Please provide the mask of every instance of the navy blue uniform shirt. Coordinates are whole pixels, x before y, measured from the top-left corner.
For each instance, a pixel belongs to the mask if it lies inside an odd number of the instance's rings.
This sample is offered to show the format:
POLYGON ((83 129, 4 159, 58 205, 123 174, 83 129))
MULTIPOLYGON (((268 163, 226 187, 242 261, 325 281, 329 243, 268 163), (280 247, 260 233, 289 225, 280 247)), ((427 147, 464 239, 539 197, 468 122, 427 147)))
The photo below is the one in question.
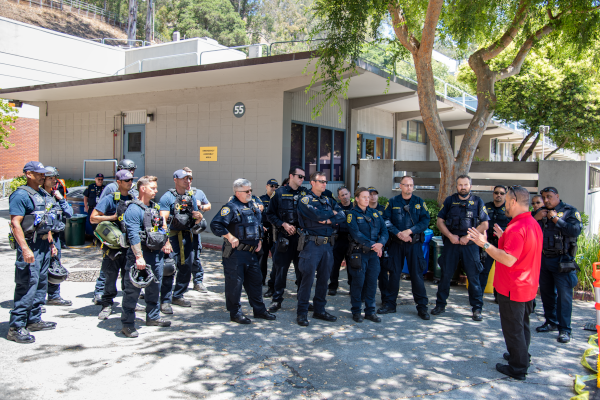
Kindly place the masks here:
POLYGON ((83 193, 84 197, 88 197, 88 206, 93 210, 100 199, 100 197, 105 187, 104 185, 98 186, 97 186, 95 182, 94 182, 87 187, 83 193))
MULTIPOLYGON (((234 196, 228 203, 223 206, 210 223, 210 228, 214 235, 221 237, 230 233, 235 236, 240 240, 240 243, 251 245, 257 245, 260 240, 245 240, 241 238, 236 234, 238 225, 242 223, 242 217, 238 215, 237 210, 242 208, 242 210, 251 208, 252 204, 242 202, 234 196)), ((262 216, 258 208, 255 208, 254 215, 257 217, 253 219, 256 227, 257 225, 261 231, 262 229, 262 216)))
POLYGON ((305 231, 308 235, 321 236, 332 236, 333 232, 333 225, 341 223, 345 217, 341 209, 338 204, 329 198, 323 195, 319 196, 310 191, 308 195, 302 197, 298 204, 298 214, 299 224, 305 231), (326 221, 329 219, 332 224, 320 224, 319 221, 326 221), (337 215, 333 213, 336 211, 337 215))
POLYGON ((407 201, 400 194, 390 199, 384 210, 383 216, 385 220, 390 222, 387 228, 390 234, 396 236, 400 232, 409 229, 416 234, 424 232, 428 228, 430 221, 430 215, 424 201, 419 197, 414 195, 407 201), (405 206, 408 206, 408 213, 405 209, 405 206))
MULTIPOLYGON (((100 202, 96 205, 95 209, 107 216, 110 216, 115 214, 117 210, 117 206, 119 201, 114 199, 114 195, 109 195, 111 196, 106 196, 100 200, 100 202)), ((127 196, 120 196, 120 200, 128 201, 134 199, 129 195, 127 196)))
MULTIPOLYGON (((124 221, 127 229, 127 235, 131 246, 141 243, 139 232, 143 231, 143 224, 144 210, 136 204, 131 204, 127 209, 123 216, 124 221)), ((101 200, 102 203, 106 198, 101 200)), ((110 195, 108 198, 112 198, 110 195)))
POLYGON ((285 221, 281 220, 279 212, 282 202, 284 198, 288 201, 293 201, 294 196, 299 196, 298 201, 299 204, 299 198, 306 195, 308 192, 305 187, 300 186, 297 190, 293 190, 290 186, 281 186, 276 190, 274 194, 271 198, 268 210, 266 212, 268 221, 277 227, 281 227, 285 221))
MULTIPOLYGON (((159 202, 160 207, 160 211, 169 211, 172 216, 175 213, 174 206, 176 202, 176 196, 168 190, 160 199, 159 202)), ((198 211, 197 200, 194 194, 191 195, 192 201, 191 199, 192 207, 193 211, 198 211)), ((184 194, 188 194, 187 190, 184 194)))
MULTIPOLYGON (((332 226, 333 228, 338 230, 338 233, 349 233, 348 224, 346 218, 343 219, 345 220, 335 223, 332 220, 332 226)), ((348 215, 348 211, 352 209, 354 205, 351 201, 348 206, 344 206, 341 202, 337 203, 341 210, 343 210, 346 216, 348 215)))
MULTIPOLYGON (((580 214, 576 208, 562 201, 553 209, 556 211, 559 218, 555 224, 548 219, 548 227, 555 225, 555 227, 564 237, 578 237, 580 234, 583 228, 580 214)), ((543 231, 544 229, 543 220, 540 220, 539 223, 543 231)), ((538 210, 547 210, 544 206, 538 210)))
POLYGON ((366 247, 370 247, 377 243, 381 243, 384 247, 389 238, 384 219, 377 210, 369 207, 364 211, 356 204, 349 212, 347 219, 350 234, 355 241, 366 247))
POLYGON ((271 197, 267 194, 263 194, 263 195, 259 197, 259 198, 262 203, 264 207, 264 211, 262 213, 262 220, 263 226, 267 228, 268 229, 272 229, 272 227, 267 218, 266 214, 270 203, 271 197))
MULTIPOLYGON (((477 215, 473 215, 478 219, 475 229, 481 223, 489 220, 486 207, 482 199, 475 195, 471 194, 467 200, 461 200, 458 194, 456 193, 446 198, 439 212, 437 217, 446 221, 452 213, 458 212, 459 209, 462 208, 461 204, 468 202, 469 204, 473 203, 476 205, 477 215)), ((451 233, 455 235, 463 236, 467 235, 467 229, 452 229, 448 227, 451 233)))
MULTIPOLYGON (((17 216, 24 216, 33 213, 34 209, 34 205, 29 195, 26 191, 21 189, 22 190, 17 190, 10 196, 9 203, 9 214, 17 216)), ((42 199, 48 195, 45 191, 39 190, 38 191, 42 199)))

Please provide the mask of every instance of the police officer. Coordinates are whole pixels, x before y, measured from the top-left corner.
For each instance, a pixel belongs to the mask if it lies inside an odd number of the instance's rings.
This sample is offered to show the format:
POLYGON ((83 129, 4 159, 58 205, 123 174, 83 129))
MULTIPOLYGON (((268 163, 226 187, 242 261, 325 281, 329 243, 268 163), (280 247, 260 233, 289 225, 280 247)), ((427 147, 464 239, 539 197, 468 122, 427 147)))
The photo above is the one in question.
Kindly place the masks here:
POLYGON ((301 198, 298 207, 298 215, 299 225, 301 229, 298 247, 299 253, 299 269, 301 273, 301 280, 298 292, 297 323, 301 326, 309 326, 307 315, 309 308, 309 301, 315 274, 317 279, 313 302, 314 308, 313 318, 333 322, 338 318, 325 311, 327 287, 333 264, 333 253, 332 242, 333 229, 332 224, 339 223, 344 220, 345 216, 340 207, 329 198, 323 195, 327 182, 325 174, 320 171, 312 173, 310 179, 312 189, 309 193, 301 198))
POLYGON ((427 265, 423 253, 424 231, 428 228, 430 221, 430 215, 423 199, 413 194, 414 188, 414 180, 408 176, 404 176, 400 183, 402 193, 390 199, 385 208, 384 217, 391 239, 389 246, 389 281, 387 271, 381 271, 385 275, 383 281, 387 283, 381 291, 383 307, 378 310, 378 314, 396 313, 396 308, 401 274, 406 260, 410 275, 413 297, 416 304, 419 317, 425 320, 429 320, 428 307, 428 299, 424 283, 423 273, 427 265))
MULTIPOLYGON (((262 276, 262 285, 265 286, 268 268, 268 263, 269 253, 273 247, 273 228, 266 216, 266 210, 267 210, 272 196, 279 185, 276 179, 268 179, 266 186, 266 193, 259 197, 264 206, 265 210, 262 214, 263 231, 264 231, 262 250, 264 251, 260 259, 260 264, 262 276)), ((272 268, 268 284, 268 290, 264 297, 268 297, 272 296, 274 289, 274 281, 275 279, 274 268, 272 268)))
POLYGON ((363 322, 364 318, 375 322, 381 322, 381 318, 375 313, 375 298, 377 286, 377 281, 380 271, 380 258, 383 253, 383 248, 388 240, 388 234, 384 219, 377 210, 369 207, 369 190, 361 186, 355 193, 355 204, 347 217, 347 221, 351 238, 350 248, 352 253, 350 257, 349 272, 352 276, 351 289, 351 311, 355 322, 363 322), (360 315, 363 297, 365 302, 365 316, 360 315))
POLYGON ((47 275, 51 257, 58 254, 52 238, 52 230, 59 221, 53 213, 48 193, 41 188, 45 178, 45 174, 49 172, 40 162, 30 161, 24 166, 23 171, 27 179, 27 185, 19 187, 10 197, 9 202, 10 223, 15 242, 17 253, 15 267, 15 287, 13 308, 10 312, 9 330, 6 339, 20 343, 35 343, 35 338, 29 332, 55 329, 57 323, 42 321, 41 314, 47 291, 47 275))
POLYGON ((562 201, 556 188, 548 187, 540 191, 545 206, 540 208, 534 217, 540 224, 543 234, 543 248, 539 284, 544 311, 545 323, 536 328, 537 332, 559 331, 557 341, 561 343, 568 343, 571 338, 571 319, 573 295, 573 289, 577 284, 577 265, 574 258, 577 251, 577 239, 582 230, 581 216, 576 208, 562 201))
POLYGON ((173 314, 171 304, 183 307, 191 307, 191 302, 184 297, 191 279, 191 272, 198 256, 198 236, 192 232, 193 227, 202 220, 202 215, 198 210, 196 198, 191 190, 193 177, 187 172, 181 169, 174 172, 173 177, 175 188, 168 191, 162 196, 159 202, 161 216, 167 220, 169 225, 169 241, 166 246, 169 251, 169 258, 175 259, 178 270, 175 285, 173 285, 175 276, 164 277, 161 288, 161 311, 166 314, 173 314))
POLYGON ((304 170, 299 166, 292 166, 289 172, 289 184, 277 189, 271 199, 267 212, 267 219, 274 227, 274 233, 277 237, 273 259, 273 267, 275 271, 275 289, 269 309, 270 312, 276 312, 281 306, 284 291, 286 287, 287 274, 291 261, 294 265, 296 276, 296 284, 299 285, 301 281, 301 273, 298 267, 298 252, 297 248, 299 236, 297 232, 298 224, 297 206, 300 198, 306 195, 307 191, 302 185, 305 177, 304 170))
MULTIPOLYGON (((348 276, 348 284, 350 285, 351 278, 348 267, 349 259, 348 255, 349 239, 349 233, 347 221, 344 220, 339 223, 334 223, 332 226, 337 235, 333 247, 333 263, 329 286, 328 287, 328 296, 336 296, 339 285, 339 275, 342 261, 346 260, 346 265, 348 276)), ((340 186, 337 191, 339 201, 338 205, 343 212, 347 215, 348 211, 353 207, 351 200, 351 195, 349 191, 345 186, 340 186)))
MULTIPOLYGON (((392 235, 388 235, 388 242, 384 246, 382 254, 380 257, 380 272, 378 280, 379 284, 380 292, 383 293, 385 292, 389 279, 390 270, 389 266, 390 262, 389 257, 389 246, 392 235)), ((368 188, 369 196, 369 207, 378 211, 379 215, 382 217, 385 209, 385 207, 379 203, 378 199, 379 195, 377 189, 372 186, 368 188)), ((352 282, 350 278, 349 283, 352 282)))
MULTIPOLYGON (((116 180, 118 187, 118 191, 112 193, 102 198, 91 213, 90 220, 92 224, 98 224, 104 221, 117 223, 123 232, 125 227, 122 221, 118 219, 125 213, 125 203, 134 199, 129 193, 133 184, 133 176, 129 170, 122 170, 116 173, 116 180)), ((101 273, 105 278, 100 296, 96 300, 102 307, 97 319, 103 320, 108 318, 112 312, 112 308, 117 292, 117 278, 121 270, 123 281, 127 252, 123 249, 113 249, 105 248, 103 252, 103 256, 101 268, 101 273)), ((95 292, 95 297, 99 295, 95 292)))
MULTIPOLYGON (((46 173, 43 187, 46 192, 50 194, 49 199, 52 203, 53 210, 62 224, 56 229, 52 231, 54 240, 58 253, 58 259, 60 260, 62 255, 61 250, 64 245, 63 239, 61 233, 64 231, 66 219, 73 217, 73 209, 61 194, 55 187, 59 174, 57 169, 50 166, 45 166, 50 172, 46 173)), ((72 301, 63 299, 60 294, 60 284, 53 284, 48 282, 48 298, 46 305, 66 306, 72 306, 72 301)))
POLYGON ((479 275, 483 269, 480 259, 479 247, 468 238, 468 229, 473 227, 482 233, 488 229, 488 219, 487 210, 482 200, 478 197, 471 193, 471 178, 466 175, 460 175, 456 180, 458 192, 446 198, 437 217, 437 226, 443 236, 443 248, 441 268, 442 270, 441 279, 438 286, 436 306, 430 314, 438 315, 444 312, 450 288, 450 282, 460 259, 462 259, 469 283, 468 291, 473 313, 472 317, 473 321, 482 321, 481 311, 483 303, 482 296, 482 289, 479 283, 479 275))
POLYGON ((276 316, 268 312, 262 298, 261 282, 262 278, 258 261, 258 254, 261 250, 262 224, 260 211, 252 200, 252 193, 251 182, 245 179, 236 179, 233 184, 234 197, 225 204, 211 222, 210 227, 214 235, 224 237, 223 254, 223 263, 225 279, 225 287, 226 307, 230 314, 230 320, 240 324, 250 324, 251 320, 242 313, 240 298, 243 285, 247 294, 249 302, 254 312, 254 318, 269 320, 275 320, 276 316))
MULTIPOLYGON (((485 204, 489 218, 487 234, 487 241, 493 246, 498 247, 499 238, 494 231, 494 227, 496 224, 504 231, 510 222, 511 218, 506 215, 505 199, 506 197, 506 187, 501 185, 494 186, 493 195, 493 201, 485 204)), ((484 270, 479 274, 479 281, 482 293, 483 294, 487 285, 489 274, 494 261, 494 258, 488 256, 485 250, 481 249, 481 256, 484 270)), ((496 297, 496 293, 494 289, 494 297, 496 297)))
MULTIPOLYGON (((95 305, 100 305, 100 299, 104 291, 104 289, 106 278, 103 273, 102 268, 97 279, 94 292, 94 297, 92 301, 95 305)), ((130 172, 132 177, 135 179, 134 174, 137 167, 135 163, 131 160, 127 159, 123 159, 118 163, 117 168, 117 173, 122 170, 126 170, 130 172)), ((101 200, 110 194, 115 192, 119 190, 118 182, 113 182, 106 186, 100 195, 100 200, 101 200)), ((129 194, 133 198, 138 198, 138 193, 133 185, 129 194)), ((93 223, 90 217, 90 223, 93 224, 93 223)))
POLYGON ((105 188, 104 181, 104 176, 102 173, 98 173, 95 178, 95 181, 86 188, 83 194, 84 198, 84 211, 89 214, 86 219, 86 224, 89 224, 92 229, 95 229, 95 226, 88 221, 92 211, 100 199, 101 194, 105 188))
MULTIPOLYGON (((201 261, 200 256, 202 249, 201 235, 198 233, 198 245, 197 256, 191 271, 193 284, 193 290, 204 293, 208 292, 203 282, 204 280, 204 270, 201 261)), ((202 190, 192 187, 191 189, 197 203, 198 211, 202 214, 210 210, 212 206, 204 192, 202 190)), ((189 176, 192 176, 192 170, 188 167, 184 167, 183 170, 188 172, 189 176)))
POLYGON ((152 273, 149 284, 145 286, 146 318, 146 326, 169 327, 172 323, 161 318, 159 307, 160 289, 164 259, 164 254, 168 254, 170 250, 168 238, 166 234, 166 220, 160 217, 159 210, 160 206, 152 201, 157 193, 157 178, 153 176, 143 176, 137 183, 139 198, 131 202, 125 212, 123 218, 130 246, 127 252, 125 268, 124 291, 121 320, 123 327, 121 333, 130 338, 139 337, 135 325, 135 313, 140 292, 140 288, 134 285, 131 279, 132 274, 130 270, 134 268, 140 270, 151 269, 152 273))

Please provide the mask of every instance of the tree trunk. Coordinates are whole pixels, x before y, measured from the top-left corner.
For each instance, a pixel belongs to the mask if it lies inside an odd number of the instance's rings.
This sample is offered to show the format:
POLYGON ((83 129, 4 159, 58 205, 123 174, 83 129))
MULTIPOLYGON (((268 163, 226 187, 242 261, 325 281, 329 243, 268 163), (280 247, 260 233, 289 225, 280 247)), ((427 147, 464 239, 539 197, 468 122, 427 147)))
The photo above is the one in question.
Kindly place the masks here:
POLYGON ((544 160, 546 160, 551 156, 556 153, 559 149, 563 148, 567 143, 568 142, 568 138, 565 138, 561 145, 560 145, 554 149, 554 150, 544 157, 544 160))
POLYGON ((531 130, 529 134, 525 137, 519 146, 515 151, 513 154, 513 161, 518 162, 520 162, 519 157, 527 142, 533 137, 536 132, 537 131, 531 130))
POLYGON ((542 136, 539 132, 538 134, 533 142, 524 154, 520 161, 527 161, 528 158, 532 155, 533 151, 539 142, 542 136))
POLYGON ((127 31, 128 45, 133 47, 135 44, 136 34, 137 26, 136 28, 137 18, 137 0, 129 0, 129 11, 127 31))
POLYGON ((146 21, 145 32, 145 40, 149 42, 151 42, 153 38, 152 36, 153 30, 153 9, 154 7, 153 0, 148 0, 146 21))

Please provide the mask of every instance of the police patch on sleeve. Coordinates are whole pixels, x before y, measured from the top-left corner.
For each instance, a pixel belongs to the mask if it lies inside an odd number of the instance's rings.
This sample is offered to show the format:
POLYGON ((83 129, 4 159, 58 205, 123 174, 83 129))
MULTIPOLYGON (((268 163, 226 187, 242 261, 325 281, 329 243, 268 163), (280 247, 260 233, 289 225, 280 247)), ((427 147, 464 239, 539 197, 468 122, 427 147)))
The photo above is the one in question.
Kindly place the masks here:
POLYGON ((576 211, 575 216, 579 222, 582 222, 582 220, 581 216, 579 212, 577 212, 576 211))
POLYGON ((387 209, 389 205, 389 202, 387 202, 384 209, 387 209))
POLYGON ((223 217, 229 214, 231 210, 230 209, 229 207, 223 207, 221 210, 220 216, 221 215, 223 217))
POLYGON ((486 215, 487 213, 488 215, 488 211, 486 207, 485 206, 482 208, 486 215))
POLYGON ((301 200, 301 202, 306 205, 309 203, 309 198, 305 196, 305 198, 304 196, 301 200))
POLYGON ((352 219, 352 214, 348 214, 347 217, 347 223, 351 223, 352 219))
POLYGON ((426 210, 424 211, 428 211, 428 209, 425 203, 423 203, 423 208, 426 210))

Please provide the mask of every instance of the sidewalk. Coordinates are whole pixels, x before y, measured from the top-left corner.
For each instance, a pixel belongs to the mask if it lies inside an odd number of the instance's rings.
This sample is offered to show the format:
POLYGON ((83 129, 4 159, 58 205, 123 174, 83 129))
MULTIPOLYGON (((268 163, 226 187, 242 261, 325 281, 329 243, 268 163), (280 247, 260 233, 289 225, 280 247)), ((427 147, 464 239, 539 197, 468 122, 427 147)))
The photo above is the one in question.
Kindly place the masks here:
MULTIPOLYGON (((139 339, 127 339, 120 332, 120 292, 114 314, 106 322, 96 319, 101 307, 91 304, 93 287, 100 263, 100 254, 94 248, 70 249, 64 252, 64 263, 71 272, 70 280, 61 286, 63 297, 74 302, 72 307, 48 307, 43 319, 58 322, 57 330, 35 333, 36 344, 21 345, 5 340, 13 294, 14 254, 8 249, 6 233, 7 203, 0 201, 0 306, 0 356, 3 362, 0 384, 3 388, 1 399, 105 399, 109 398, 178 399, 214 398, 219 399, 302 399, 388 399, 425 397, 433 399, 567 399, 574 395, 572 388, 575 374, 589 373, 578 363, 591 332, 581 330, 583 325, 594 318, 593 303, 575 301, 573 313, 573 341, 567 345, 557 344, 555 334, 532 333, 532 364, 525 382, 510 379, 494 370, 505 350, 496 303, 486 294, 483 322, 472 322, 467 292, 463 286, 452 287, 447 312, 428 321, 419 320, 411 295, 409 282, 402 281, 398 313, 383 315, 381 325, 366 321, 360 324, 352 321, 346 280, 342 281, 338 296, 328 297, 328 311, 337 316, 337 322, 329 323, 309 318, 310 326, 302 329, 295 322, 296 299, 293 270, 289 272, 288 291, 276 321, 253 320, 252 325, 232 324, 225 309, 224 284, 219 251, 205 250, 202 255, 208 293, 187 292, 186 296, 192 303, 192 308, 174 307, 175 315, 165 317, 174 322, 170 328, 145 327, 143 313, 138 313, 139 339)), ((532 318, 532 329, 543 323, 542 309, 538 308, 532 318)), ((434 303, 436 286, 427 281, 430 303, 434 303)), ((244 294, 243 305, 246 314, 252 319, 252 312, 244 294)))

